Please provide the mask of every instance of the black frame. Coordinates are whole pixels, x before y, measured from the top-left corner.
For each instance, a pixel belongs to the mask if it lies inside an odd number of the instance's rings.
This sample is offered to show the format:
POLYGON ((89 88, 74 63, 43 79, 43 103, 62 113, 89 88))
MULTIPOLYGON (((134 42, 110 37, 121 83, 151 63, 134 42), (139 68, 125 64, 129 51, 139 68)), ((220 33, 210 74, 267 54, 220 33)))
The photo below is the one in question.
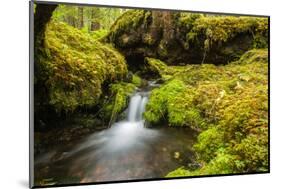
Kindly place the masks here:
POLYGON ((95 4, 64 2, 46 1, 42 1, 30 0, 29 3, 29 188, 44 188, 63 187, 72 186, 95 185, 101 184, 124 183, 151 181, 172 180, 179 179, 202 178, 211 177, 234 176, 245 175, 262 174, 266 174, 270 173, 270 15, 263 15, 243 14, 235 13, 213 12, 197 11, 191 10, 169 9, 158 8, 140 7, 123 6, 115 5, 109 5, 95 4), (78 6, 88 6, 107 8, 117 8, 134 9, 166 11, 197 13, 220 15, 240 16, 259 17, 263 17, 268 19, 268 79, 268 164, 268 171, 262 172, 235 173, 227 174, 202 175, 196 176, 177 177, 169 178, 159 178, 137 179, 127 180, 109 181, 95 182, 83 183, 63 184, 59 184, 48 186, 38 186, 34 185, 34 132, 34 92, 33 87, 34 67, 34 3, 39 4, 60 4, 78 6))

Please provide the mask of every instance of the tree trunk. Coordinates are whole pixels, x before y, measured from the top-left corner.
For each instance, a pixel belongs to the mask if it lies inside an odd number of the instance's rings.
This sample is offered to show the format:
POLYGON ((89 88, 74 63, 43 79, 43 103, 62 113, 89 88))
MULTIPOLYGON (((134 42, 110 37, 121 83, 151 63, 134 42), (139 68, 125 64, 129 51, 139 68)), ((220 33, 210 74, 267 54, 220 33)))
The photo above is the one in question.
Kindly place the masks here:
POLYGON ((57 6, 58 5, 48 4, 37 4, 36 9, 36 11, 34 17, 34 41, 35 49, 37 48, 35 47, 43 46, 44 34, 46 26, 46 25, 49 21, 51 19, 52 13, 55 9, 57 6))
POLYGON ((45 31, 47 23, 50 21, 53 11, 56 9, 57 5, 47 4, 36 4, 36 11, 34 17, 34 77, 36 78, 36 82, 34 82, 34 113, 35 121, 34 126, 35 124, 35 130, 38 130, 42 124, 38 121, 38 115, 41 118, 44 120, 48 120, 46 111, 42 113, 41 110, 46 108, 44 103, 41 102, 45 102, 47 98, 48 90, 45 86, 45 82, 42 78, 42 73, 40 67, 40 59, 39 57, 45 56, 44 45, 45 35, 45 31), (45 116, 46 119, 43 119, 45 116))
POLYGON ((95 15, 95 9, 92 9, 91 12, 91 25, 90 30, 92 31, 99 30, 101 26, 99 22, 97 20, 96 22, 95 15))
POLYGON ((43 54, 42 48, 43 50, 44 48, 45 31, 47 23, 50 21, 53 11, 56 9, 57 5, 49 4, 37 4, 36 9, 36 11, 34 17, 34 60, 35 72, 37 72, 37 66, 39 59, 38 57, 43 54))
POLYGON ((84 27, 84 20, 83 15, 84 17, 83 13, 84 15, 84 11, 83 7, 78 7, 78 28, 80 29, 84 27))

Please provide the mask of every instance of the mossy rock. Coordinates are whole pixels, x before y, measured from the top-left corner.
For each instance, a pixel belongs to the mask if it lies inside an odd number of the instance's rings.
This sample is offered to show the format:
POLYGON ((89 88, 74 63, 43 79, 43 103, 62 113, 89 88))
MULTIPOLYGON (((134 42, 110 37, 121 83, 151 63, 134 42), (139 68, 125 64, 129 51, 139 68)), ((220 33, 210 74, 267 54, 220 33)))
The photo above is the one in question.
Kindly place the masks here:
POLYGON ((115 83, 110 85, 109 90, 109 96, 105 99, 103 99, 103 101, 101 105, 101 112, 99 113, 99 117, 109 124, 109 125, 118 118, 118 115, 123 111, 124 111, 128 104, 129 96, 134 92, 136 88, 136 84, 131 83, 119 82, 120 83, 115 83))
POLYGON ((42 53, 37 55, 39 61, 35 63, 35 76, 36 80, 35 95, 39 94, 43 87, 47 92, 45 101, 48 101, 49 105, 53 106, 56 111, 73 111, 79 107, 92 107, 96 105, 102 93, 102 88, 105 83, 113 82, 122 80, 127 75, 127 66, 124 57, 116 50, 111 46, 107 44, 103 44, 95 40, 89 35, 64 23, 50 22, 47 26, 45 33, 44 49, 41 50, 42 53))
POLYGON ((241 57, 237 62, 239 64, 243 64, 260 63, 268 63, 268 49, 253 49, 249 51, 248 51, 242 56, 241 57))
POLYGON ((133 10, 127 12, 117 20, 111 29, 107 38, 111 42, 127 57, 142 57, 143 60, 145 57, 156 58, 165 61, 168 65, 191 64, 207 63, 218 64, 226 64, 236 60, 247 51, 253 48, 267 48, 268 40, 268 19, 260 17, 232 16, 218 16, 189 13, 183 13, 164 11, 153 11, 133 10))
MULTIPOLYGON (((139 26, 140 27, 144 27, 147 25, 148 19, 151 15, 151 11, 141 10, 130 10, 126 12, 116 20, 114 24, 113 24, 107 37, 110 41, 115 41, 117 46, 123 47, 130 46, 134 44, 139 42, 141 40, 141 36, 138 31, 139 26)), ((148 35, 147 34, 144 38, 144 39, 147 43, 151 43, 152 39, 152 37, 148 35)))

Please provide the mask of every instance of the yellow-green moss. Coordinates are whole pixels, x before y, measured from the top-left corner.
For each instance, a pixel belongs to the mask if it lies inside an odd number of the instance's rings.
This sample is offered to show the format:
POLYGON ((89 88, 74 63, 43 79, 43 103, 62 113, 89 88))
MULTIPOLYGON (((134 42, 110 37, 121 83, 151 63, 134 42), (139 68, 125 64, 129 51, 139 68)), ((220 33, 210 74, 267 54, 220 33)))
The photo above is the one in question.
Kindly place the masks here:
POLYGON ((148 69, 153 72, 159 75, 163 80, 167 80, 171 79, 171 78, 185 69, 185 67, 183 66, 167 66, 166 63, 158 59, 146 57, 145 60, 146 64, 148 64, 148 69))
MULTIPOLYGON (((251 33, 255 39, 257 36, 266 38, 268 30, 268 19, 266 18, 241 17, 235 16, 222 16, 218 17, 214 16, 202 16, 195 19, 182 19, 182 24, 186 24, 192 20, 192 29, 188 32, 187 37, 187 41, 191 41, 197 38, 197 36, 201 35, 205 36, 205 48, 207 49, 211 47, 212 43, 216 43, 225 42, 233 38, 239 34, 244 33, 251 33)), ((267 47, 267 41, 264 45, 263 48, 267 47)))
POLYGON ((63 23, 52 22, 47 25, 45 36, 45 47, 43 50, 46 56, 40 57, 39 66, 41 72, 45 74, 36 75, 35 77, 45 77, 45 85, 49 90, 49 103, 58 111, 64 110, 67 111, 72 111, 79 106, 92 106, 96 104, 102 92, 102 86, 105 81, 110 82, 122 79, 127 73, 127 67, 124 57, 109 45, 103 44, 94 40, 91 36, 63 23))
POLYGON ((127 11, 117 19, 111 27, 108 36, 107 36, 110 41, 114 41, 116 37, 118 37, 124 33, 129 30, 133 30, 140 26, 141 24, 145 25, 146 21, 146 20, 151 14, 151 12, 150 11, 142 10, 131 10, 127 11))
POLYGON ((235 161, 237 161, 237 157, 233 155, 225 153, 223 151, 219 153, 218 154, 211 162, 207 164, 202 168, 198 170, 194 170, 192 171, 188 170, 184 167, 181 167, 169 173, 166 177, 179 177, 207 175, 227 174, 233 174, 237 173, 234 169, 235 165, 235 161))
POLYGON ((138 75, 134 74, 133 73, 132 79, 132 83, 136 86, 138 87, 141 86, 142 82, 142 80, 138 75))
POLYGON ((185 88, 185 86, 183 82, 179 80, 173 80, 170 82, 158 89, 153 90, 148 103, 146 106, 146 110, 144 114, 145 119, 150 122, 156 124, 163 120, 167 119, 167 115, 169 114, 168 110, 168 106, 173 99, 175 95, 177 95, 182 92, 185 88))
MULTIPOLYGON (((192 176, 196 175, 238 173, 268 171, 268 66, 267 49, 261 49, 258 50, 254 49, 244 54, 238 62, 234 62, 224 66, 204 65, 189 65, 182 67, 175 74, 171 74, 171 80, 167 80, 165 84, 158 89, 154 89, 151 94, 144 117, 153 124, 165 121, 172 126, 188 126, 192 128, 196 128, 200 132, 197 143, 193 146, 198 156, 198 160, 202 165, 201 169, 191 170, 187 167, 176 170, 167 176, 192 176)), ((177 67, 166 66, 164 70, 173 70, 177 67)), ((174 73, 172 71, 166 73, 174 73)))
POLYGON ((145 61, 149 66, 150 71, 154 72, 160 75, 160 76, 164 76, 168 71, 168 66, 163 62, 161 60, 147 57, 146 56, 145 61))
POLYGON ((120 82, 120 83, 111 84, 110 87, 110 96, 108 100, 109 100, 103 107, 103 109, 101 113, 103 119, 109 120, 112 121, 116 118, 118 114, 122 112, 126 107, 128 103, 128 97, 132 94, 136 87, 137 86, 131 83, 120 82))
POLYGON ((98 29, 100 30, 93 31, 89 34, 96 40, 101 40, 107 36, 108 32, 108 30, 102 29, 98 29))
POLYGON ((242 56, 241 57, 237 62, 238 63, 242 64, 259 63, 268 63, 268 49, 253 49, 247 52, 242 56))

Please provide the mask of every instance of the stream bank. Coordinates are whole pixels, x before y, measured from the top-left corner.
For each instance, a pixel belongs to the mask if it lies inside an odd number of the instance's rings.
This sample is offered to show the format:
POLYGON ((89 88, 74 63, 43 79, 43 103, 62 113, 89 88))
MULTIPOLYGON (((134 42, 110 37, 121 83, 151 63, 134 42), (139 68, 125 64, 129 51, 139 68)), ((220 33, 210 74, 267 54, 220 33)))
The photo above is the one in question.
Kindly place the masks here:
POLYGON ((190 167, 198 166, 195 161, 195 157, 192 147, 196 138, 196 132, 188 128, 173 128, 161 125, 160 127, 155 126, 151 128, 145 127, 145 122, 142 116, 151 90, 159 86, 157 83, 148 81, 148 85, 141 88, 131 95, 128 107, 123 114, 127 115, 116 120, 110 128, 100 131, 95 132, 78 140, 71 140, 66 143, 62 143, 37 157, 35 161, 35 168, 37 171, 37 175, 35 179, 38 185, 48 185, 80 182, 80 183, 138 179, 161 178, 168 174, 171 171, 181 166, 190 167))

